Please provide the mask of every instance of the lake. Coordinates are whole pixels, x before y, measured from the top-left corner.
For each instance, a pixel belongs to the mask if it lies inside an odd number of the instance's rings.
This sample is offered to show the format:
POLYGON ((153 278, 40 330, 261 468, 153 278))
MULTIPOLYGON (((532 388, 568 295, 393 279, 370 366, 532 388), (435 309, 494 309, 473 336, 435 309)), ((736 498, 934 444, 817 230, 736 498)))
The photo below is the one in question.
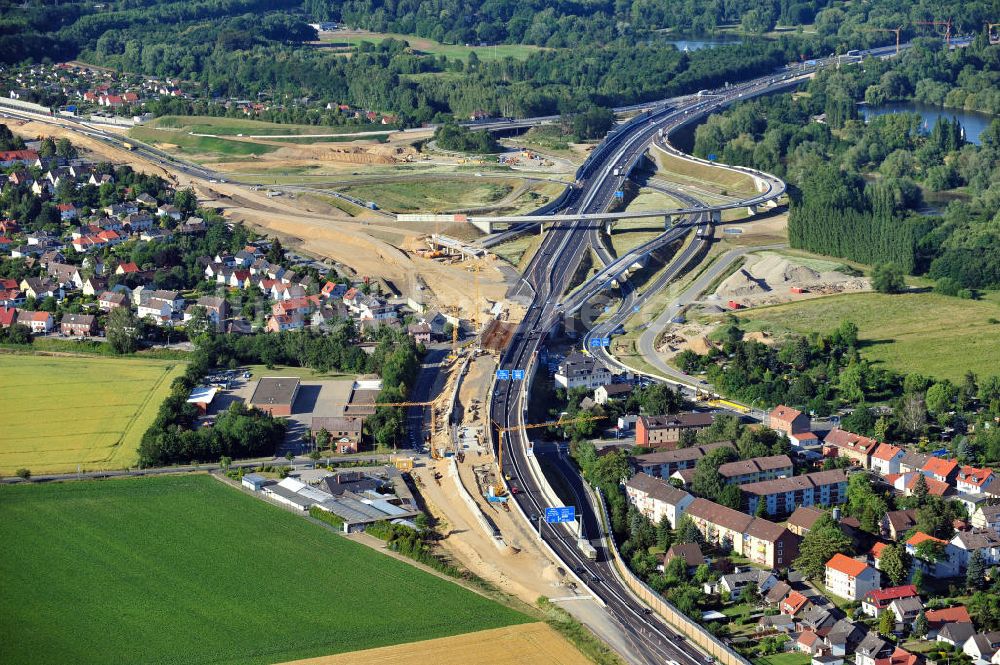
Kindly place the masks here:
POLYGON ((955 109, 945 108, 914 102, 892 102, 876 107, 872 107, 862 104, 859 109, 866 121, 871 117, 893 113, 915 113, 921 116, 925 124, 926 132, 930 133, 939 117, 956 118, 965 130, 966 140, 976 145, 981 145, 980 135, 989 125, 993 118, 991 115, 955 109))

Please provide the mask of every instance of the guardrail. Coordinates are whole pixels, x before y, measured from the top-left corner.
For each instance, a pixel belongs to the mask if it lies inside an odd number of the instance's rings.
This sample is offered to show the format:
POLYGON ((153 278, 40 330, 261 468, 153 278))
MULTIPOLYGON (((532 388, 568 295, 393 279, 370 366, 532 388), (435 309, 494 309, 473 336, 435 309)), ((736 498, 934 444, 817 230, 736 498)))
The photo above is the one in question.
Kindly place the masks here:
POLYGON ((674 606, 635 575, 624 562, 611 534, 603 495, 598 488, 596 491, 601 521, 605 525, 606 539, 610 544, 606 549, 612 553, 616 569, 620 577, 634 594, 653 609, 672 627, 724 665, 752 665, 749 661, 674 606))

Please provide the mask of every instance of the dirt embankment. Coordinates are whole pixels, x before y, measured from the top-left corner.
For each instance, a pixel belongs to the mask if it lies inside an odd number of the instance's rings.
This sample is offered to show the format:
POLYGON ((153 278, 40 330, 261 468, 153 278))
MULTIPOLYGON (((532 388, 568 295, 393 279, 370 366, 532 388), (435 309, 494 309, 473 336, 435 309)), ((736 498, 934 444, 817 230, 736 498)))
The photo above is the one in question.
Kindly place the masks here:
POLYGON ((849 275, 835 270, 819 271, 780 255, 767 253, 759 256, 749 256, 744 265, 720 285, 715 294, 719 300, 739 302, 744 307, 776 304, 793 300, 797 297, 823 295, 871 289, 867 278, 849 275))

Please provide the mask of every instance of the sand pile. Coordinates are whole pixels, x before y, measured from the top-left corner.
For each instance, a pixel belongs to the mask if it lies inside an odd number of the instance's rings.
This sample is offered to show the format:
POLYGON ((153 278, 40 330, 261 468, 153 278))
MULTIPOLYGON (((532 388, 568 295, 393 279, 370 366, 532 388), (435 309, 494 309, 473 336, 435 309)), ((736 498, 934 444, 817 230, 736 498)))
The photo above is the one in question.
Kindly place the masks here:
POLYGON ((720 300, 736 300, 745 306, 773 304, 808 294, 828 294, 869 289, 870 285, 865 278, 851 276, 835 270, 820 272, 805 265, 798 264, 778 254, 769 253, 758 256, 748 256, 745 265, 724 281, 715 292, 720 300))
POLYGON ((723 282, 718 291, 719 295, 730 298, 735 297, 740 297, 758 294, 763 292, 770 291, 771 287, 763 280, 756 277, 744 267, 738 270, 723 282))

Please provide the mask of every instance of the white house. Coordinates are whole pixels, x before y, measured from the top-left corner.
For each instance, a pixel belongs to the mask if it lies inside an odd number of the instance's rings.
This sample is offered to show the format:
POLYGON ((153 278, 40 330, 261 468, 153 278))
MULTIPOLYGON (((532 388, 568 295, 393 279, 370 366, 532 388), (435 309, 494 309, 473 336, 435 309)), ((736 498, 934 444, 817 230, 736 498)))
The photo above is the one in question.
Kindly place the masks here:
POLYGON ((689 493, 674 487, 664 480, 642 473, 638 473, 625 483, 626 492, 632 504, 655 524, 659 524, 663 517, 667 518, 672 528, 676 528, 677 523, 687 506, 693 502, 694 498, 689 493))
POLYGON ((956 489, 960 492, 970 494, 977 494, 981 493, 993 482, 994 476, 993 471, 988 468, 979 468, 968 466, 962 466, 959 470, 956 480, 956 489))
POLYGON ((1000 531, 1000 505, 980 505, 971 513, 971 525, 977 529, 990 529, 996 531, 1000 531))
POLYGON ((967 568, 972 552, 977 551, 981 553, 984 563, 988 566, 994 566, 1000 563, 1000 533, 991 529, 977 529, 975 530, 956 533, 948 544, 947 551, 954 570, 954 574, 959 574, 967 568))
POLYGON ((826 563, 825 586, 832 593, 843 598, 859 602, 867 593, 880 587, 880 572, 862 561, 838 553, 826 563))
POLYGON ((560 364, 554 378, 557 385, 567 389, 582 387, 593 389, 611 382, 612 377, 610 371, 592 357, 584 355, 578 352, 573 352, 560 364))
POLYGON ((1000 632, 991 632, 975 634, 962 645, 962 651, 971 657, 975 665, 984 665, 991 662, 1000 648, 1000 632))
POLYGON ((872 454, 870 462, 872 470, 883 476, 891 474, 898 474, 900 471, 900 462, 905 454, 904 449, 885 443, 880 443, 872 454))

